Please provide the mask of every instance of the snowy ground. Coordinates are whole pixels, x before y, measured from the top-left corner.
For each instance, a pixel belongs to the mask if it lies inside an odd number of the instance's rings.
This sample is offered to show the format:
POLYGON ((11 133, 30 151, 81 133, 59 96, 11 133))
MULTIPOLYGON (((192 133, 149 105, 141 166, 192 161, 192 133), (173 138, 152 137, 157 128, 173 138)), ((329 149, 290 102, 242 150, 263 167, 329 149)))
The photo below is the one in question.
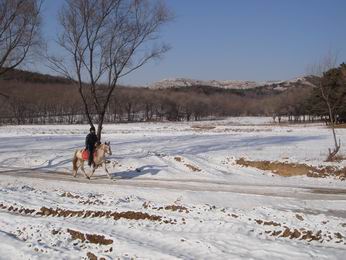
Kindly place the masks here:
MULTIPOLYGON (((81 173, 74 179, 71 174, 71 160, 74 150, 83 146, 88 127, 79 125, 69 126, 1 126, 0 132, 0 259, 80 259, 95 256, 107 259, 302 259, 343 259, 346 251, 346 182, 332 178, 282 177, 252 168, 245 168, 236 164, 234 160, 243 157, 252 160, 263 160, 297 162, 315 166, 323 164, 332 141, 329 129, 320 124, 279 126, 271 124, 271 118, 234 118, 222 121, 182 123, 153 123, 108 125, 104 127, 104 141, 111 141, 113 155, 108 167, 113 177, 110 181, 102 170, 98 170, 90 182, 81 173)), ((346 129, 337 129, 342 142, 346 139, 346 129)), ((341 167, 346 165, 344 161, 335 164, 341 167)))

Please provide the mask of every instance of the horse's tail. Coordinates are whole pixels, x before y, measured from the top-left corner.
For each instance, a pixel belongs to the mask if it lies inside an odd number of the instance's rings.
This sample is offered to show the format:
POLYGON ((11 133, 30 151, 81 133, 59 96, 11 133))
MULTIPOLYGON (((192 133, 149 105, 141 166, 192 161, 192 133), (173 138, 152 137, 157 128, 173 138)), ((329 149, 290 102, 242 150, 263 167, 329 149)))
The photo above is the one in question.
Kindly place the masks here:
POLYGON ((78 150, 76 150, 74 154, 73 161, 72 159, 73 171, 73 175, 75 176, 77 172, 78 169, 77 164, 78 160, 77 155, 78 150))

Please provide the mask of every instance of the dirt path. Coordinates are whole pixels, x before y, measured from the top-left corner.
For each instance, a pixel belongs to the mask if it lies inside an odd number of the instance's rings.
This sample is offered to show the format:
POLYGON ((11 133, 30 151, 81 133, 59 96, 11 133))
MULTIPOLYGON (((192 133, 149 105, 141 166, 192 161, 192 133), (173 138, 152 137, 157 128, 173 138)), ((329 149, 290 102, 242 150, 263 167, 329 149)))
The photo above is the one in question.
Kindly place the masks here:
POLYGON ((282 197, 312 200, 346 200, 346 189, 336 189, 316 187, 292 186, 258 185, 243 183, 216 182, 208 180, 198 179, 171 179, 143 178, 139 177, 131 179, 117 179, 116 176, 111 180, 105 175, 96 175, 92 180, 88 180, 82 175, 77 176, 77 178, 72 177, 72 175, 62 172, 54 172, 26 169, 12 169, 14 170, 2 171, 0 172, 0 176, 3 175, 19 178, 18 177, 43 179, 49 181, 63 181, 102 185, 114 185, 149 188, 167 189, 187 191, 224 192, 275 197, 282 197))

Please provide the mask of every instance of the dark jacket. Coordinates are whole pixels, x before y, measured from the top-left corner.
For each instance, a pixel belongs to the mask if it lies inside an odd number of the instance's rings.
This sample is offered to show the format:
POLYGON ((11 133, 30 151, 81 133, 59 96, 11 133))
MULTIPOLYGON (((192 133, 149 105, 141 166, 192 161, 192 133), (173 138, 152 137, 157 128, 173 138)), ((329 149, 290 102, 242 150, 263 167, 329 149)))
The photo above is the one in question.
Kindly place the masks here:
POLYGON ((94 133, 90 133, 86 136, 86 140, 85 142, 86 148, 90 150, 90 149, 94 149, 95 144, 98 142, 98 139, 96 134, 94 133))

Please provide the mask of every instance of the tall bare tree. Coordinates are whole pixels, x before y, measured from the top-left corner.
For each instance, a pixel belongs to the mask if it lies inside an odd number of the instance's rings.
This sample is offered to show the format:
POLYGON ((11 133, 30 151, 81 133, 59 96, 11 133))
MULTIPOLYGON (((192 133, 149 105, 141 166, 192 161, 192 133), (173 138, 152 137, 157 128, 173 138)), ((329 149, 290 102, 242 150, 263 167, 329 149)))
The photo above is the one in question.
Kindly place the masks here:
POLYGON ((0 75, 20 65, 28 55, 30 50, 40 43, 40 12, 42 1, 38 0, 0 0, 0 75))
MULTIPOLYGON (((32 50, 41 43, 40 32, 40 13, 42 2, 42 0, 0 0, 0 76, 10 70, 14 69, 24 61, 28 56, 31 50, 32 50)), ((0 92, 0 95, 6 98, 10 98, 8 96, 0 92)))
POLYGON ((329 120, 329 125, 332 131, 334 143, 334 148, 329 150, 329 154, 326 161, 332 161, 340 150, 341 144, 340 139, 338 143, 335 128, 336 119, 338 108, 343 104, 346 93, 345 86, 346 88, 346 67, 343 63, 338 69, 337 66, 337 54, 330 52, 320 62, 314 65, 309 68, 309 72, 320 77, 315 79, 315 84, 318 88, 318 95, 325 105, 329 120))
POLYGON ((332 129, 334 142, 334 149, 329 149, 329 154, 327 160, 332 161, 340 149, 341 143, 337 141, 335 130, 335 125, 337 118, 338 112, 341 106, 344 106, 345 99, 346 93, 346 65, 342 64, 340 67, 331 69, 324 73, 319 85, 319 89, 320 95, 325 104, 329 118, 329 124, 332 129))
POLYGON ((60 12, 60 20, 63 30, 58 40, 59 45, 67 52, 67 59, 50 57, 50 68, 76 81, 79 86, 79 92, 84 104, 86 115, 91 126, 97 125, 97 134, 100 140, 106 109, 119 79, 127 75, 146 64, 151 59, 158 58, 170 48, 163 44, 154 44, 159 37, 159 30, 172 17, 162 1, 148 0, 67 0, 60 12))

